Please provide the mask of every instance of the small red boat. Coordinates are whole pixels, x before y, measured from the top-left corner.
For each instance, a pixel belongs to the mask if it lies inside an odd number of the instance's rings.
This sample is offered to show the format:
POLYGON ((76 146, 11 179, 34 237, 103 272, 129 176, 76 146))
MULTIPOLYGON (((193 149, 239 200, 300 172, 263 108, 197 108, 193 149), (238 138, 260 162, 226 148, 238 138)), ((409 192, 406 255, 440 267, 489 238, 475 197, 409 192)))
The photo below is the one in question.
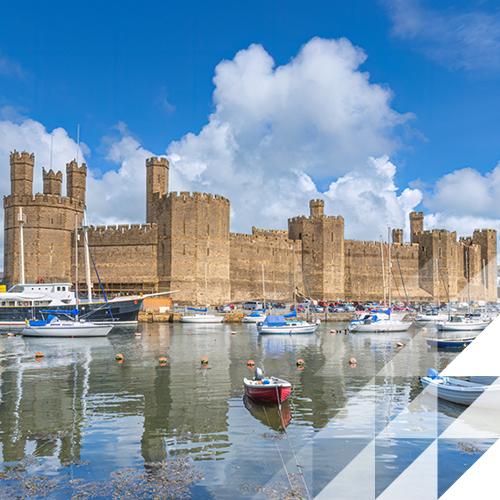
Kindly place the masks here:
POLYGON ((244 378, 243 382, 245 389, 245 393, 250 397, 256 400, 277 404, 282 402, 290 396, 291 390, 291 383, 275 377, 266 378, 262 376, 262 371, 257 367, 255 377, 251 380, 244 378))

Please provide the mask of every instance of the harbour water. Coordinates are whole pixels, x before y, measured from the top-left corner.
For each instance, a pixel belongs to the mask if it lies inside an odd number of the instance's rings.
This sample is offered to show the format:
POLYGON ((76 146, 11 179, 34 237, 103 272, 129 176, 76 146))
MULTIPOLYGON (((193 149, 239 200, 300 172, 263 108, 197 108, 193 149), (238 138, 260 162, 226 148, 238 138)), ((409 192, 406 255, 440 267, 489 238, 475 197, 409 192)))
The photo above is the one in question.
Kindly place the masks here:
MULTIPOLYGON (((383 492, 462 412, 465 408, 424 399, 419 379, 429 368, 444 369, 460 352, 429 349, 424 338, 434 334, 413 326, 407 333, 344 334, 345 326, 331 323, 308 335, 259 336, 254 325, 142 324, 137 329, 113 332, 105 339, 42 339, 0 336, 0 498, 214 498, 292 498, 292 489, 305 498, 313 498, 368 450, 373 449, 375 496, 383 492), (251 359, 266 373, 292 382, 292 397, 283 404, 280 416, 277 407, 263 406, 243 397, 243 378, 253 376, 246 363, 251 359), (297 368, 296 359, 304 359, 304 369, 297 368), (164 366, 157 362, 162 355, 168 360, 164 366), (208 365, 200 364, 201 357, 208 357, 208 365), (118 352, 124 356, 121 362, 115 359, 118 352), (34 358, 37 352, 43 353, 43 358, 34 358)), ((477 437, 438 440, 438 495, 442 493, 493 444, 490 433, 477 437)))

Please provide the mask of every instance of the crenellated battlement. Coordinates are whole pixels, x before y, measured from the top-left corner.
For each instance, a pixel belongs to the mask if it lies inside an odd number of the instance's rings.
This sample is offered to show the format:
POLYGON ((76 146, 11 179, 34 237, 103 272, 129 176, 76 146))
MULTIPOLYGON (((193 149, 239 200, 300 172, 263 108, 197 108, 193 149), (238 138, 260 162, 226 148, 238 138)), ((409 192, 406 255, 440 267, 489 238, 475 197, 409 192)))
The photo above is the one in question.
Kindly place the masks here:
POLYGON ((252 234, 255 235, 262 235, 283 236, 287 238, 288 238, 288 230, 270 229, 262 229, 254 227, 252 227, 252 234))
POLYGON ((213 195, 212 193, 190 192, 185 191, 181 192, 172 191, 168 193, 166 198, 170 200, 178 201, 183 200, 183 201, 194 200, 219 201, 228 204, 230 203, 229 199, 217 194, 213 195))
POLYGON ((19 196, 15 197, 10 195, 4 197, 4 208, 8 208, 20 206, 23 207, 45 206, 48 208, 66 208, 78 211, 83 211, 85 209, 85 205, 82 201, 73 199, 63 196, 52 194, 44 194, 38 193, 34 196, 19 196))
POLYGON ((10 157, 11 165, 14 163, 23 162, 29 162, 34 164, 34 153, 29 153, 25 151, 21 152, 17 152, 15 149, 12 153, 11 151, 10 157))
POLYGON ((146 167, 161 165, 168 167, 169 167, 169 163, 166 157, 157 157, 155 156, 150 158, 146 159, 146 167))
POLYGON ((344 219, 341 215, 335 216, 328 216, 324 215, 320 217, 316 216, 299 216, 288 219, 288 222, 292 224, 295 223, 302 223, 307 221, 308 222, 316 223, 327 220, 332 221, 344 221, 344 219))

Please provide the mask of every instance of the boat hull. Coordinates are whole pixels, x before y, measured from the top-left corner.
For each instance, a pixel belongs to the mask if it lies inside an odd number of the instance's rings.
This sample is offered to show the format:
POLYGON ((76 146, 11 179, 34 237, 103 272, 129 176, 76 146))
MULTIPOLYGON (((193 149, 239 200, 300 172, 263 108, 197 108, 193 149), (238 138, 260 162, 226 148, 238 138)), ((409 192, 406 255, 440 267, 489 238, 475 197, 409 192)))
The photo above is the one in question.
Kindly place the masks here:
POLYGON ((268 326, 257 323, 257 329, 259 334, 311 334, 315 332, 318 327, 318 324, 311 324, 307 323, 303 324, 293 324, 281 326, 274 326, 270 325, 268 326))
POLYGON ((349 327, 349 331, 353 333, 360 332, 396 332, 407 331, 410 327, 412 323, 394 322, 389 322, 382 321, 378 322, 374 322, 370 324, 351 324, 349 327))
POLYGON ((248 323, 255 324, 259 322, 263 322, 264 321, 266 316, 264 315, 255 316, 247 315, 249 316, 244 316, 242 320, 243 323, 248 323))
POLYGON ((187 316, 181 316, 180 322, 185 323, 209 324, 221 323, 225 317, 213 315, 185 315, 187 316))
MULTIPOLYGON (((138 319, 139 311, 142 309, 143 299, 138 297, 128 299, 112 300, 108 302, 109 309, 105 301, 89 303, 79 303, 78 309, 80 317, 83 317, 92 321, 104 324, 123 325, 134 325, 138 323, 138 319)), ((24 328, 27 320, 42 320, 43 316, 42 311, 53 309, 61 311, 71 311, 75 309, 75 304, 60 304, 52 306, 45 305, 29 306, 0 306, 0 328, 17 329, 19 330, 24 328)))
POLYGON ((489 321, 484 321, 480 322, 453 322, 437 323, 436 326, 438 330, 443 331, 481 331, 485 329, 490 323, 489 321))
POLYGON ((94 337, 106 337, 112 328, 112 326, 105 325, 85 324, 86 323, 80 324, 77 323, 73 325, 69 325, 65 324, 57 325, 48 324, 43 326, 26 326, 22 331, 22 335, 28 337, 55 337, 59 338, 94 337))
POLYGON ((437 339, 427 338, 426 340, 427 344, 431 347, 444 348, 463 348, 469 345, 476 337, 469 338, 455 339, 437 339))
POLYGON ((244 379, 245 394, 255 400, 276 404, 281 403, 289 397, 291 393, 291 383, 278 379, 276 383, 265 384, 261 382, 257 381, 244 379))
POLYGON ((443 379, 432 379, 428 377, 421 377, 421 383, 426 393, 436 396, 440 399, 457 404, 468 406, 474 403, 478 407, 500 409, 500 385, 487 386, 475 383, 461 381, 457 379, 447 378, 443 378, 449 383, 443 383, 443 379))

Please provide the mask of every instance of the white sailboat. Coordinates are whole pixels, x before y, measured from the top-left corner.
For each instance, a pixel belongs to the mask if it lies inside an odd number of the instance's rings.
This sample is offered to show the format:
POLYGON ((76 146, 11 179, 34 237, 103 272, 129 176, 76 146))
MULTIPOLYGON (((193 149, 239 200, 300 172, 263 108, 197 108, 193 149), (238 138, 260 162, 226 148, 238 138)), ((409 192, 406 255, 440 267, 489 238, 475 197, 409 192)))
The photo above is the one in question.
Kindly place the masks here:
MULTIPOLYGON (((405 322, 391 319, 391 268, 392 266, 390 254, 390 229, 389 227, 388 248, 388 308, 387 315, 368 314, 361 319, 352 321, 348 328, 349 331, 353 333, 360 332, 396 332, 407 331, 413 323, 409 322, 405 322)), ((385 296, 385 279, 383 279, 384 283, 384 298, 385 296)), ((383 252, 382 254, 382 270, 383 268, 383 252)), ((381 253, 382 251, 382 242, 381 244, 381 253)))
POLYGON ((76 306, 75 311, 41 311, 49 315, 46 319, 39 321, 28 321, 25 327, 22 331, 22 336, 33 337, 103 337, 108 335, 113 326, 78 320, 78 245, 77 222, 77 215, 75 215, 75 284, 76 306), (75 319, 61 319, 56 315, 63 314, 66 316, 73 315, 75 319))
POLYGON ((221 316, 212 314, 207 314, 208 308, 208 295, 207 272, 207 265, 205 262, 205 301, 206 305, 204 309, 192 308, 187 308, 187 310, 195 311, 199 313, 191 314, 183 314, 179 320, 183 323, 210 324, 214 324, 221 323, 225 317, 221 316))

